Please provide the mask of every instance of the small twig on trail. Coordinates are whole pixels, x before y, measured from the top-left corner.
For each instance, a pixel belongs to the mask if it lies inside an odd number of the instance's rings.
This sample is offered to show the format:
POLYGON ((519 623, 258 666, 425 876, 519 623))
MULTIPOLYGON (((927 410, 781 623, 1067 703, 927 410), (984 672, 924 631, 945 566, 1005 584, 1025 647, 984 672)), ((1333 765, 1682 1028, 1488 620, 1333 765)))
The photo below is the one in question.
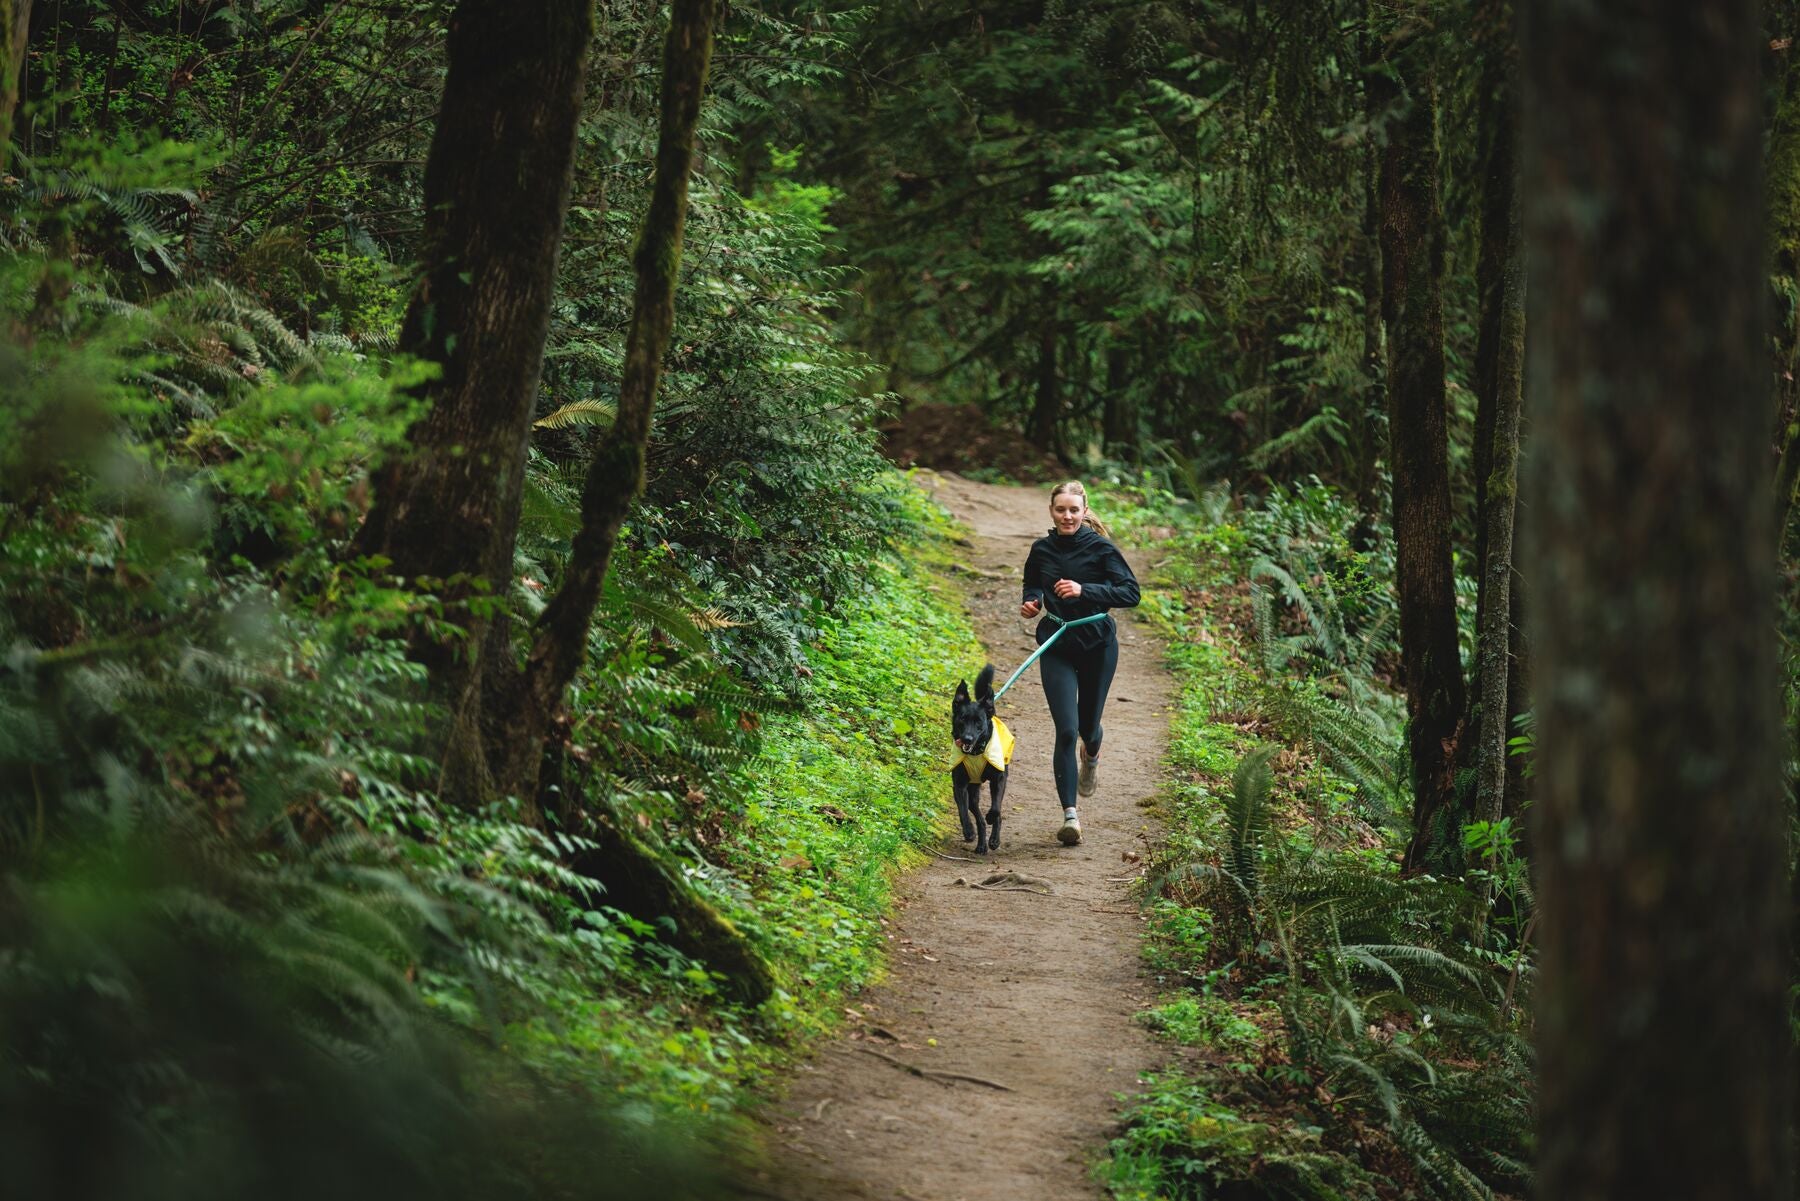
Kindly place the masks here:
POLYGON ((917 1077, 936 1080, 946 1083, 959 1080, 980 1085, 1000 1091, 1014 1091, 1011 1087, 982 1077, 921 1067, 908 1063, 875 1048, 863 1047, 863 1051, 887 1062, 917 1077))
POLYGON ((816 1122, 821 1120, 825 1109, 831 1102, 833 1098, 829 1097, 824 1097, 813 1107, 812 1114, 812 1118, 816 1122))
POLYGON ((963 862, 979 862, 978 860, 965 857, 946 854, 933 849, 933 854, 942 859, 963 862))
POLYGON ((1089 906, 1089 911, 1098 913, 1137 916, 1142 917, 1142 911, 1137 909, 1124 909, 1089 906))

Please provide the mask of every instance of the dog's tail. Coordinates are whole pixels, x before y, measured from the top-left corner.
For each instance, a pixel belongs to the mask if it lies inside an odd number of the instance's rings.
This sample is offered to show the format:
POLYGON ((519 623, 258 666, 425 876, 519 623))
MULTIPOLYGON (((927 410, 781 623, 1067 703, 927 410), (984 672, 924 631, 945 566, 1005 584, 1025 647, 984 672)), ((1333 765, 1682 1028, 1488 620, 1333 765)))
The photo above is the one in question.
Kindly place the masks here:
POLYGON ((975 699, 981 700, 993 696, 993 682, 995 674, 995 668, 990 662, 982 668, 975 682, 975 699))

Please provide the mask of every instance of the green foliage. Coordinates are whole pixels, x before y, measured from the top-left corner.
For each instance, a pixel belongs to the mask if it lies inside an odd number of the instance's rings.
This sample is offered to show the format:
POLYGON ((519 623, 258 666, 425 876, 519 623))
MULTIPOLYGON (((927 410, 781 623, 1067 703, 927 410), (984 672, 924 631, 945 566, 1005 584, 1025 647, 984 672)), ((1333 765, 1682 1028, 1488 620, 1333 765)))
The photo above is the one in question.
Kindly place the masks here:
MULTIPOLYGON (((644 546, 664 546, 695 589, 692 601, 731 619, 717 630, 714 646, 756 687, 799 696, 806 646, 818 637, 826 613, 851 599, 864 567, 905 521, 864 424, 880 402, 865 395, 873 366, 834 340, 827 313, 840 301, 844 276, 827 262, 822 214, 829 195, 794 178, 797 157, 784 152, 758 194, 742 199, 720 178, 704 174, 693 179, 677 319, 655 414, 645 494, 631 521, 631 539, 644 546)), ((655 142, 654 105, 633 80, 620 82, 631 101, 588 116, 582 135, 593 154, 579 169, 569 221, 570 253, 566 256, 552 325, 537 440, 538 486, 570 505, 593 442, 585 427, 608 424, 621 377, 633 279, 627 252, 647 198, 642 168, 655 142)), ((727 135, 710 122, 700 132, 703 151, 718 147, 727 135)), ((721 106, 737 96, 736 85, 721 84, 721 106)))
POLYGON ((1245 1117, 1217 1097, 1212 1083, 1166 1074, 1147 1081, 1147 1093, 1130 1112, 1126 1133, 1113 1141, 1100 1178, 1120 1201, 1150 1201, 1163 1198, 1201 1200, 1215 1196, 1244 1195, 1291 1201, 1374 1201, 1379 1195, 1376 1176, 1357 1164, 1354 1157, 1323 1143, 1324 1128, 1303 1122, 1268 1122, 1245 1117))
MULTIPOLYGON (((438 811, 418 785, 430 772, 408 749, 431 717, 415 696, 420 674, 392 637, 409 613, 330 553, 362 463, 398 438, 413 408, 399 389, 409 378, 320 358, 303 384, 269 378, 208 394, 207 417, 184 416, 144 385, 141 331, 153 314, 101 310, 0 364, 10 397, 0 441, 8 458, 0 517, 0 855, 8 904, 0 907, 0 1027, 12 1032, 0 1068, 7 1160, 26 1195, 167 1196, 381 1195, 428 1190, 451 1196, 556 1194, 604 1151, 626 1192, 668 1174, 645 1164, 663 1152, 598 1109, 483 1053, 439 1018, 415 980, 454 972, 492 997, 506 990, 546 923, 527 890, 567 876, 546 840, 525 838, 499 871, 478 852, 479 826, 438 811), (543 1126, 547 1141, 528 1152, 502 1132, 525 1123, 543 1126), (268 533, 262 562, 234 553, 248 527, 268 533), (599 1139, 567 1140, 574 1106, 599 1139)), ((18 279, 46 269, 28 259, 11 266, 7 296, 26 304, 18 279)), ((470 1020, 484 1029, 503 1007, 490 1002, 470 1020)))
MULTIPOLYGON (((0 321, 32 345, 0 356, 9 403, 0 420, 0 862, 6 866, 0 1025, 38 1032, 0 1058, 0 1105, 41 1114, 6 1143, 27 1185, 41 1163, 92 1162, 92 1195, 471 1194, 703 1192, 706 1163, 681 1134, 736 1110, 746 1084, 877 970, 890 872, 943 821, 942 776, 918 741, 977 654, 957 601, 897 558, 945 521, 873 454, 866 362, 833 342, 828 319, 843 284, 821 239, 831 195, 787 165, 741 200, 721 172, 696 181, 678 324, 651 448, 649 489, 625 530, 547 774, 575 812, 633 831, 677 877, 743 928, 783 985, 760 1011, 732 1002, 717 970, 670 947, 666 918, 627 912, 625 890, 587 873, 596 844, 515 802, 472 813, 439 804, 428 747, 441 726, 405 644, 415 630, 449 634, 434 596, 379 588, 380 565, 346 560, 376 458, 401 448, 423 372, 391 355, 416 242, 418 173, 436 111, 444 4, 257 13, 153 3, 126 14, 74 0, 43 63, 63 92, 45 99, 0 232, 13 256, 0 276, 0 321), (97 1130, 105 1154, 57 1141, 97 1130), (205 980, 217 1005, 185 1004, 205 980)), ((576 194, 511 583, 493 594, 523 630, 560 579, 596 428, 610 421, 630 304, 629 252, 657 113, 642 48, 661 11, 639 3, 607 11, 576 194)), ((704 149, 717 157, 761 87, 800 87, 837 21, 742 15, 793 59, 776 69, 750 54, 718 79, 704 149)))
POLYGON ((1462 881, 1399 878, 1377 830, 1400 796, 1393 703, 1363 657, 1344 653, 1361 622, 1381 622, 1386 608, 1365 580, 1387 569, 1347 550, 1348 512, 1323 489, 1275 492, 1263 509, 1200 515, 1152 496, 1104 498, 1110 519, 1176 523, 1166 575, 1182 590, 1145 602, 1176 643, 1172 659, 1182 685, 1170 760, 1178 776, 1169 803, 1170 833, 1150 876, 1146 956, 1173 994, 1147 1020, 1173 1037, 1200 1043, 1217 1062, 1203 1074, 1152 1081, 1104 1171, 1116 1196, 1387 1196, 1395 1189, 1441 1198, 1485 1197, 1527 1189, 1532 1129, 1529 1011, 1532 961, 1520 921, 1530 897, 1507 827, 1471 831, 1471 844, 1492 855, 1497 909, 1462 881), (1254 574, 1273 582, 1235 609, 1195 605, 1201 598, 1227 596, 1254 574), (1319 808, 1319 798, 1352 798, 1373 830, 1344 808, 1319 808), (1294 753, 1276 759, 1280 744, 1255 746, 1253 731, 1290 740, 1294 753), (1281 1014, 1279 1032, 1253 1020, 1271 1005, 1281 1014))
MULTIPOLYGON (((945 3, 877 6, 838 30, 826 62, 842 71, 809 86, 803 110, 768 106, 753 123, 754 146, 805 146, 801 161, 839 193, 832 216, 846 260, 862 269, 842 322, 851 339, 888 365, 890 385, 916 398, 979 403, 1000 426, 1031 431, 1076 460, 1118 459, 1200 477, 1218 469, 1316 471, 1373 495, 1384 422, 1364 343, 1369 267, 1378 250, 1362 216, 1373 155, 1390 114, 1367 110, 1362 57, 1395 29, 1399 17, 1355 3, 1263 6, 1211 1, 1186 5, 989 4, 975 23, 945 3)), ((1472 340, 1467 323, 1454 324, 1460 345, 1472 340)))
POLYGON ((1254 1022, 1238 1014, 1231 1004, 1218 997, 1187 994, 1142 1013, 1141 1018, 1145 1024, 1176 1042, 1187 1046, 1212 1047, 1235 1056, 1257 1050, 1263 1043, 1263 1029, 1254 1022))
POLYGON ((750 884, 771 937, 779 936, 792 965, 792 992, 814 996, 858 988, 877 970, 894 865, 909 862, 944 831, 950 818, 939 737, 954 680, 972 675, 981 658, 953 589, 880 562, 865 598, 848 621, 833 621, 824 653, 814 657, 814 695, 810 720, 776 719, 765 731, 763 752, 746 777, 741 816, 745 836, 733 841, 728 861, 750 884))
POLYGON ((1229 916, 1229 949, 1235 953, 1244 949, 1256 938, 1260 917, 1266 837, 1269 823, 1269 797, 1274 779, 1268 761, 1282 749, 1278 746, 1262 745, 1243 757, 1233 773, 1231 790, 1221 803, 1224 828, 1218 863, 1183 862, 1150 880, 1150 890, 1163 893, 1183 877, 1221 883, 1213 907, 1229 916))

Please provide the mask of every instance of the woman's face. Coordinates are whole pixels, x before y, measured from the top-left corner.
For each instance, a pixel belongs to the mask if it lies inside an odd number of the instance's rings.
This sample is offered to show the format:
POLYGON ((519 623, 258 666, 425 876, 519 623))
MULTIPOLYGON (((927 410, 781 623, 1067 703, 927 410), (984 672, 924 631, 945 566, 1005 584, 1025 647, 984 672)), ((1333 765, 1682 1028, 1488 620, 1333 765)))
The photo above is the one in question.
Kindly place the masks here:
POLYGON ((1067 535, 1075 533, 1080 527, 1087 512, 1085 500, 1080 494, 1065 492, 1052 497, 1050 511, 1057 532, 1067 535))

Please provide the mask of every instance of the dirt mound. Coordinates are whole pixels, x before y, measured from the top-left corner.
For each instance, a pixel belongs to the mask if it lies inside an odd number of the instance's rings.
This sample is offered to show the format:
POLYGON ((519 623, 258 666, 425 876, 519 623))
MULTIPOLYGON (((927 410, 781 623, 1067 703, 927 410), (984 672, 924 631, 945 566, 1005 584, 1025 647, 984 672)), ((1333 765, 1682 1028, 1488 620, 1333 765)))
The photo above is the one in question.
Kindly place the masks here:
POLYGON ((899 419, 880 426, 885 456, 902 467, 919 466, 962 473, 991 472, 1019 481, 1039 482, 1066 475, 1066 468, 1052 455, 1033 446, 1018 433, 992 426, 983 412, 974 404, 955 405, 927 403, 911 405, 899 419))

